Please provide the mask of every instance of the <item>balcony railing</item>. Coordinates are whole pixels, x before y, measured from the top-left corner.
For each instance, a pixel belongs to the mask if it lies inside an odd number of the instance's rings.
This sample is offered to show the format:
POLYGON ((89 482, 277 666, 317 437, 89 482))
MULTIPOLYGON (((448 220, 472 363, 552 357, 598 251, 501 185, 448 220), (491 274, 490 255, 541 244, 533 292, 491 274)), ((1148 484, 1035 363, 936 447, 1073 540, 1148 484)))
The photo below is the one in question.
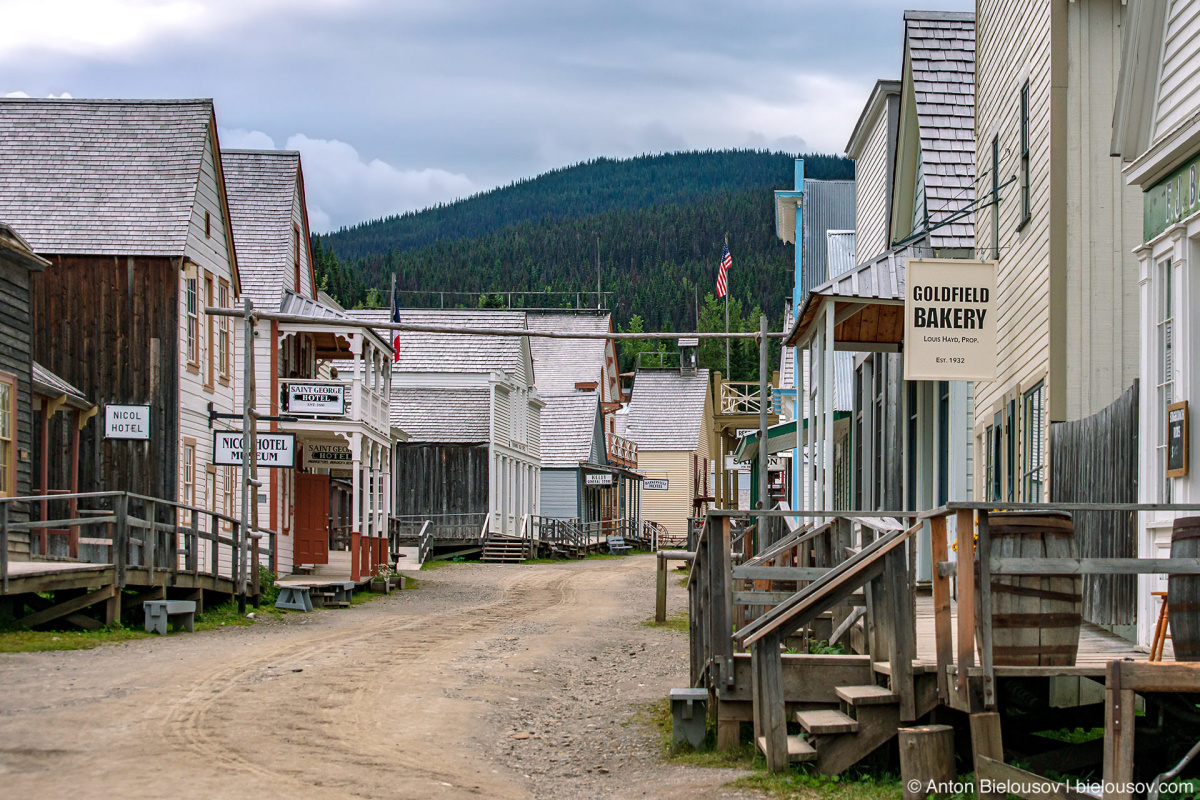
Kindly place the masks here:
MULTIPOLYGON (((731 415, 746 414, 756 414, 760 412, 761 404, 760 385, 756 382, 739 382, 721 381, 719 395, 719 414, 731 415)), ((768 390, 767 404, 768 412, 772 412, 772 399, 768 390)))
POLYGON ((638 459, 638 447, 637 443, 613 433, 607 433, 607 446, 609 460, 626 467, 636 468, 638 459))

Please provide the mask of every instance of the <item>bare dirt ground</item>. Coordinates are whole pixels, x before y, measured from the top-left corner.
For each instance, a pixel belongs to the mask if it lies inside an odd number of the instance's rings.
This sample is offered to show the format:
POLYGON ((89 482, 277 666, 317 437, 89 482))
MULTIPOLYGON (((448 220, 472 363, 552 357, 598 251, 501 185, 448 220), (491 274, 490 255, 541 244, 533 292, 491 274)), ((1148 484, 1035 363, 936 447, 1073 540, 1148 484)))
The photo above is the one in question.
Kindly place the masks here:
MULTIPOLYGON (((463 564, 420 574, 421 587, 346 610, 296 614, 246 627, 136 641, 92 650, 0 655, 0 794, 14 798, 342 798, 717 798, 758 797, 726 786, 739 772, 665 764, 660 760, 657 734, 634 719, 641 708, 687 682, 686 635, 639 624, 653 615, 654 558, 635 556, 550 565, 504 566, 463 564)), ((671 579, 670 607, 681 609, 686 596, 671 579)))

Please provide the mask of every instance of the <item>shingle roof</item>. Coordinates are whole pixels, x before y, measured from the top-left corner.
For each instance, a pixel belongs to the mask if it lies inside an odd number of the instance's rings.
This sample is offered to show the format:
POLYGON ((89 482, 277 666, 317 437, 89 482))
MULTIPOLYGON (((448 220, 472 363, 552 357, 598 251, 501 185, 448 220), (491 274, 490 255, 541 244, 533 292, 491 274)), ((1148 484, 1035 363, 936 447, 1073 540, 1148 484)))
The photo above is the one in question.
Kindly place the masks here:
POLYGON ((153 100, 107 101, 0 99, 0 217, 21 231, 36 253, 49 254, 177 256, 183 255, 213 108, 211 100, 153 100))
POLYGON ((695 374, 686 375, 671 371, 639 371, 635 378, 632 397, 629 406, 626 436, 645 450, 665 450, 688 451, 698 449, 709 379, 708 369, 699 369, 695 374))
POLYGON ((35 393, 42 394, 46 396, 57 395, 66 395, 69 401, 73 400, 72 407, 92 407, 83 392, 34 360, 32 364, 32 382, 35 393))
MULTIPOLYGON (((606 341, 597 339, 558 339, 530 338, 537 390, 541 393, 571 391, 577 382, 601 381, 606 359, 606 341)), ((528 313, 527 322, 529 330, 601 333, 611 333, 611 314, 528 313)))
POLYGON ((543 468, 573 468, 588 460, 591 454, 599 405, 599 396, 595 393, 572 392, 544 394, 540 395, 545 404, 541 412, 541 460, 543 468))
MULTIPOLYGON (((935 223, 974 200, 975 158, 974 122, 975 73, 975 21, 972 13, 905 12, 906 32, 906 60, 911 66, 915 107, 917 112, 926 198, 931 223, 935 223)), ((937 248, 974 248, 973 214, 931 232, 930 247, 937 248)))
MULTIPOLYGON (((400 360, 394 363, 393 368, 401 372, 448 373, 488 373, 496 371, 512 374, 519 371, 523 354, 521 337, 411 332, 400 332, 400 360)), ((400 309, 400 321, 423 325, 523 329, 527 326, 525 312, 485 310, 400 309)), ((367 321, 388 321, 391 315, 386 308, 346 311, 351 318, 367 321)), ((385 331, 381 334, 390 342, 390 333, 385 331)))
POLYGON ((410 442, 467 443, 488 442, 490 433, 490 402, 488 389, 446 389, 394 386, 390 406, 391 423, 408 433, 410 442))
POLYGON ((293 234, 292 214, 299 174, 300 154, 294 151, 255 151, 223 150, 221 155, 242 290, 258 306, 270 308, 279 305, 286 270, 293 269, 291 249, 293 234))

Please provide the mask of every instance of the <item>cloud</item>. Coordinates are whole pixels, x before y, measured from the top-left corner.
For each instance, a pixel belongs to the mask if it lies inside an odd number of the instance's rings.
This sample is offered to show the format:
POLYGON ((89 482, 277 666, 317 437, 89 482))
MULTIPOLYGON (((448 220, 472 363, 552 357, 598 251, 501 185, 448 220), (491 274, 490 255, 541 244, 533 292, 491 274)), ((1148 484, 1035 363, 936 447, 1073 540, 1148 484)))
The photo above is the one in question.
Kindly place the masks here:
POLYGON ((219 138, 222 149, 247 149, 274 150, 276 147, 273 139, 265 133, 257 130, 227 129, 222 128, 219 133, 219 138))

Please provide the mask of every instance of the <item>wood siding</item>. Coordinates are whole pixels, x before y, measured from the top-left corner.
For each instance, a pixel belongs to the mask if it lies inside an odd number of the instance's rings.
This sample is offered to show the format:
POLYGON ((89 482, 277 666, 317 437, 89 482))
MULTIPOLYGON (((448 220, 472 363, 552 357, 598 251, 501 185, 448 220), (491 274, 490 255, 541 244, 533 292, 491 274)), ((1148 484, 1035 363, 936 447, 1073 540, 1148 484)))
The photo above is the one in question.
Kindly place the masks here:
MULTIPOLYGON (((102 408, 107 404, 151 404, 151 437, 149 441, 104 440, 102 416, 89 425, 81 439, 79 491, 125 490, 164 498, 176 498, 179 451, 179 380, 178 261, 165 258, 51 256, 52 266, 32 277, 33 359, 76 387, 102 408)), ((50 449, 66 448, 70 444, 55 439, 64 429, 52 427, 50 449)))
POLYGON ((400 443, 395 448, 394 467, 397 487, 393 513, 398 516, 422 514, 438 515, 451 514, 487 513, 489 501, 488 447, 483 445, 429 444, 412 444, 400 443))
POLYGON ((688 530, 688 520, 693 512, 693 451, 650 451, 642 449, 639 453, 638 471, 648 478, 668 478, 669 490, 644 490, 642 494, 642 518, 660 523, 673 535, 686 535, 688 530))
POLYGON ((892 160, 890 128, 894 125, 893 110, 899 103, 890 97, 884 104, 883 112, 878 115, 864 143, 862 152, 855 162, 856 235, 855 239, 856 261, 861 264, 886 251, 889 246, 889 215, 892 160))
MULTIPOLYGON (((0 259, 0 343, 0 372, 16 375, 16 417, 14 421, 13 442, 16 449, 16 465, 15 488, 17 496, 30 494, 31 482, 34 419, 32 409, 31 376, 32 349, 30 296, 31 274, 26 267, 0 259)), ((29 538, 27 533, 11 533, 9 551, 16 558, 28 557, 29 549, 29 538)), ((27 509, 17 506, 10 506, 10 520, 23 521, 27 518, 27 509)))
POLYGON ((1138 377, 1139 267, 1132 250, 1142 242, 1142 196, 1139 186, 1127 186, 1121 173, 1122 161, 1110 155, 1112 122, 1121 58, 1122 28, 1125 6, 1116 0, 1072 4, 1068 13, 1069 83, 1067 114, 1067 263, 1066 328, 1068 334, 1066 368, 1066 419, 1077 419, 1096 413, 1115 400, 1138 377))
POLYGON ((1200 32, 1200 5, 1191 0, 1171 0, 1163 43, 1162 62, 1155 113, 1155 134, 1156 138, 1192 116, 1198 104, 1197 94, 1200 90, 1200 47, 1197 43, 1200 32))
POLYGON ((576 518, 580 517, 579 502, 579 469, 542 469, 540 474, 541 488, 539 514, 544 517, 561 518, 576 518))
MULTIPOLYGON (((1108 407, 1086 419, 1051 425, 1052 502, 1137 503, 1139 388, 1136 380, 1132 387, 1108 407)), ((1075 536, 1080 558, 1135 558, 1138 554, 1138 520, 1135 512, 1075 512, 1073 516, 1075 536)), ((1136 575, 1085 575, 1083 581, 1083 619, 1099 625, 1132 625, 1135 621, 1136 575)))

